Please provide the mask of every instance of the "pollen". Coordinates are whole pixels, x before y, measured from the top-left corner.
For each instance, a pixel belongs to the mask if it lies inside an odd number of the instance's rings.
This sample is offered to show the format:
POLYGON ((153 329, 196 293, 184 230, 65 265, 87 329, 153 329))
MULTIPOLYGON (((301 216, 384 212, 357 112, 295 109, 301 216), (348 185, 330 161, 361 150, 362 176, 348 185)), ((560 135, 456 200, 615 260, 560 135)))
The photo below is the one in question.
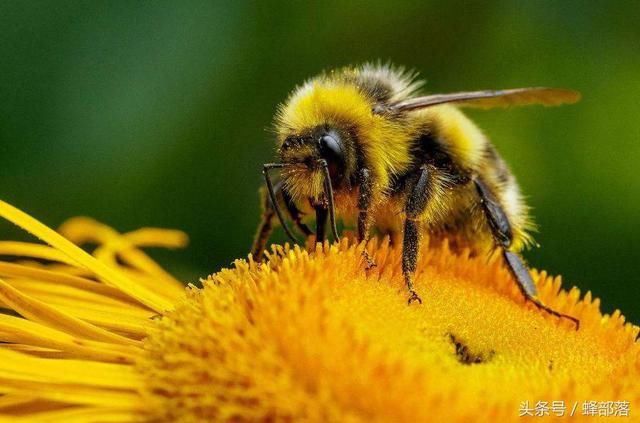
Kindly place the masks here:
MULTIPOLYGON (((569 406, 575 401, 627 401, 631 415, 640 410, 640 395, 636 383, 640 374, 640 343, 634 341, 640 329, 626 321, 619 311, 603 316, 590 292, 581 297, 579 289, 562 290, 560 278, 533 271, 540 299, 552 309, 581 319, 580 329, 525 302, 502 262, 450 246, 448 241, 425 241, 414 283, 424 303, 408 305, 402 276, 400 247, 386 239, 373 239, 366 247, 378 266, 366 270, 363 255, 364 246, 345 238, 337 243, 303 247, 273 246, 265 264, 243 259, 203 280, 202 287, 184 286, 142 251, 142 247, 181 247, 187 239, 180 231, 146 228, 123 234, 88 218, 72 219, 55 232, 14 207, 0 201, 0 214, 48 244, 0 241, 0 255, 14 258, 0 261, 0 301, 6 312, 0 315, 0 417, 29 421, 344 421, 518 421, 522 402, 563 401, 569 406), (87 242, 98 246, 88 253, 87 242)), ((579 411, 574 418, 593 419, 579 411)))

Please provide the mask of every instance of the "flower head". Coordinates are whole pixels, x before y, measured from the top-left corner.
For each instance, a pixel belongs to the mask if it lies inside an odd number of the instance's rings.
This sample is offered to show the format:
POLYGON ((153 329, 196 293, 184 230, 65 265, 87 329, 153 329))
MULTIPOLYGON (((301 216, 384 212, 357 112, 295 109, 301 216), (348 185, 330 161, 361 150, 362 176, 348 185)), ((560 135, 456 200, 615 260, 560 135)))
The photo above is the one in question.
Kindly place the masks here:
POLYGON ((386 241, 372 241, 367 247, 378 266, 365 271, 361 248, 345 239, 335 245, 319 245, 311 252, 298 248, 274 247, 266 264, 242 260, 203 281, 203 288, 184 287, 140 250, 141 246, 179 247, 186 240, 181 232, 148 229, 122 234, 89 219, 73 219, 56 233, 11 206, 0 202, 0 215, 29 230, 51 246, 0 242, 0 254, 30 259, 0 263, 0 303, 14 313, 0 315, 0 393, 0 415, 30 417, 36 420, 122 421, 301 420, 333 421, 518 420, 522 401, 561 401, 626 400, 632 413, 640 407, 640 394, 634 384, 640 375, 640 344, 634 341, 640 328, 625 322, 619 311, 603 316, 589 292, 581 300, 578 289, 560 290, 560 278, 534 272, 541 300, 555 310, 580 318, 581 330, 526 303, 501 261, 452 250, 447 242, 424 246, 415 282, 424 304, 407 306, 398 247, 386 241), (90 255, 71 243, 97 242, 98 246, 90 255))

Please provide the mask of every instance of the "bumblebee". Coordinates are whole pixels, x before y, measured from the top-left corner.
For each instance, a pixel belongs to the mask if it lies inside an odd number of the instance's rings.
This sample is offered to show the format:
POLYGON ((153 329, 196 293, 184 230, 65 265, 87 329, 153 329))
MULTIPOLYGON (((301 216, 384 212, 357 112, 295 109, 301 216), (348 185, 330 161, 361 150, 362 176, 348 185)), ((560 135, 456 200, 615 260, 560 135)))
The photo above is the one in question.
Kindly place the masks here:
MULTIPOLYGON (((419 94, 423 83, 412 73, 387 65, 366 64, 322 73, 296 88, 279 108, 275 118, 278 162, 265 164, 263 170, 268 195, 263 195, 263 213, 252 249, 253 258, 261 258, 276 217, 289 237, 295 242, 296 238, 288 224, 286 217, 307 237, 314 234, 305 222, 305 216, 315 215, 315 240, 322 243, 329 227, 338 239, 337 220, 356 227, 358 240, 364 243, 374 227, 383 232, 403 234, 402 269, 408 292, 408 302, 422 302, 413 284, 422 234, 455 234, 471 246, 497 248, 526 299, 551 314, 572 320, 578 328, 579 320, 550 309, 538 300, 535 285, 519 253, 532 242, 530 233, 534 226, 516 180, 490 141, 459 109, 465 107, 490 108, 538 104, 552 106, 579 101, 580 94, 572 90, 541 87, 428 95, 419 94), (270 174, 273 169, 280 169, 281 179, 274 184, 270 174)), ((364 249, 368 267, 375 265, 364 249)))

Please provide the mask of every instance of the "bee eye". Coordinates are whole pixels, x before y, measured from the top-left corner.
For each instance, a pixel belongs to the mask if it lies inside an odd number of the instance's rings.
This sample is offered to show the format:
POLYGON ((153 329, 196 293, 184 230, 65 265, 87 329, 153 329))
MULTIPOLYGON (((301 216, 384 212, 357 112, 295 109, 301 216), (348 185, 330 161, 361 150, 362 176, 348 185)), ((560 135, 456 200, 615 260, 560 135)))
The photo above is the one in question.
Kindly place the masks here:
POLYGON ((318 141, 321 155, 327 162, 331 173, 333 177, 341 177, 344 170, 345 158, 342 141, 338 135, 333 133, 321 135, 318 141))
POLYGON ((334 136, 330 135, 324 135, 319 138, 320 151, 321 155, 327 160, 329 161, 333 159, 343 159, 342 144, 334 136))

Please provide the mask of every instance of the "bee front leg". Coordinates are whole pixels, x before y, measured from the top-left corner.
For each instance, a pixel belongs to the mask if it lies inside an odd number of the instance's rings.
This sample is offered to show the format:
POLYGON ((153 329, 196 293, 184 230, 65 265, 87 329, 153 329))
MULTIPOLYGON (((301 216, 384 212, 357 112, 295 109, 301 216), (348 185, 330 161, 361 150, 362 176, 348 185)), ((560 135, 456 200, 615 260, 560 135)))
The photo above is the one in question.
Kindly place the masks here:
POLYGON ((316 242, 323 243, 325 239, 329 213, 328 209, 326 205, 314 205, 316 216, 316 242))
MULTIPOLYGON (((262 260, 264 251, 269 238, 273 230, 276 213, 264 186, 259 191, 262 213, 259 225, 258 226, 251 249, 251 253, 254 260, 258 261, 262 260)), ((307 237, 312 234, 311 230, 302 222, 302 212, 297 208, 288 194, 282 187, 281 180, 274 188, 278 202, 284 205, 288 215, 300 231, 307 237)))
POLYGON ((281 196, 288 214, 291 219, 300 232, 304 234, 305 238, 311 236, 312 232, 306 224, 302 222, 302 218, 304 213, 299 210, 296 206, 293 200, 287 191, 281 188, 281 196))
POLYGON ((364 168, 359 171, 357 180, 359 188, 358 208, 359 210, 358 217, 357 230, 358 242, 361 243, 364 241, 365 245, 362 253, 366 262, 366 268, 370 269, 376 266, 375 262, 366 249, 366 242, 368 241, 370 229, 373 223, 369 210, 373 194, 373 179, 370 170, 364 168))
POLYGON ((420 224, 419 220, 420 216, 426 209, 432 188, 431 173, 427 164, 420 168, 417 179, 413 185, 406 202, 405 209, 406 216, 404 226, 402 260, 402 269, 405 280, 410 296, 408 300, 409 304, 414 301, 423 302, 414 289, 413 279, 417 266, 418 255, 420 246, 420 224))
POLYGON ((579 320, 571 316, 560 313, 544 305, 541 301, 537 299, 537 290, 528 269, 518 254, 509 250, 513 239, 511 225, 507 216, 498 201, 490 190, 480 178, 476 177, 474 180, 475 187, 479 195, 483 210, 492 232, 496 244, 502 248, 503 257, 511 273, 517 282, 520 289, 526 300, 530 301, 540 309, 560 318, 565 318, 571 320, 576 326, 576 331, 580 324, 579 320))

